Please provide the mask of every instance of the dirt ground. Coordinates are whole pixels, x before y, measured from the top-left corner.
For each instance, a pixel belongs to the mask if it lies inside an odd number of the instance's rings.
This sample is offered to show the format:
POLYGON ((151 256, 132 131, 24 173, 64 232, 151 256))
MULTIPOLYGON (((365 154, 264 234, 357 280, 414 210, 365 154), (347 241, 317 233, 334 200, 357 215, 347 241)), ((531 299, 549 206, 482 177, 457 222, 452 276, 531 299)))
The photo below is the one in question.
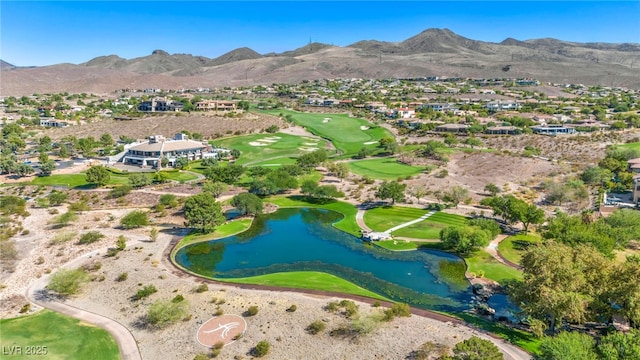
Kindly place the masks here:
POLYGON ((86 137, 93 136, 96 140, 103 134, 108 133, 116 140, 123 135, 137 139, 156 134, 171 137, 176 133, 184 130, 194 133, 201 133, 205 139, 231 135, 235 133, 240 134, 260 132, 273 125, 283 128, 287 126, 283 120, 275 116, 250 113, 239 114, 235 117, 224 117, 211 114, 195 113, 177 113, 167 115, 147 116, 133 120, 120 120, 108 119, 96 120, 90 123, 58 129, 48 129, 44 132, 54 140, 58 140, 66 136, 86 137))

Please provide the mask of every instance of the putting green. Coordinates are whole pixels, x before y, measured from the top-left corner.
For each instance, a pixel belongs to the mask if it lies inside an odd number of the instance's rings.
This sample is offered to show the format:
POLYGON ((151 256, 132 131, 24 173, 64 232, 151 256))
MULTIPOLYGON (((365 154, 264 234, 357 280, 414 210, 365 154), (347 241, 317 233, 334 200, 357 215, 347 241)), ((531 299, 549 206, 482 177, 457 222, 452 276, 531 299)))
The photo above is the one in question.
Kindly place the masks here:
POLYGON ((280 133, 274 134, 256 134, 213 140, 211 144, 217 146, 241 150, 241 155, 236 163, 240 165, 269 164, 286 164, 294 162, 290 159, 309 152, 320 149, 325 149, 327 144, 327 140, 292 135, 280 133))
POLYGON ((395 180, 399 178, 404 178, 408 176, 412 176, 418 174, 423 171, 423 167, 412 166, 397 162, 395 158, 384 158, 380 159, 375 159, 354 161, 347 164, 351 172, 361 176, 366 176, 373 179, 390 180, 395 180))
POLYGON ((273 115, 291 115, 294 122, 306 128, 314 134, 330 140, 336 148, 342 151, 343 155, 354 155, 363 147, 372 149, 376 149, 379 140, 385 137, 394 137, 387 129, 377 126, 363 119, 351 117, 345 114, 327 114, 303 113, 287 110, 283 110, 277 109, 264 112, 273 115))

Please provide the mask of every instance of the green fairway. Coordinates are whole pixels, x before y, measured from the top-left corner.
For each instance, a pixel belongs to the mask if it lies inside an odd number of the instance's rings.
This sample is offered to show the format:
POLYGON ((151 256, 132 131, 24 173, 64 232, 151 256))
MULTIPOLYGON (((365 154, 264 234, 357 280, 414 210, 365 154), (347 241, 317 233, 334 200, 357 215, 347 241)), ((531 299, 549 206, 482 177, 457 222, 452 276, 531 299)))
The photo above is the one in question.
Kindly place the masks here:
POLYGON ((348 166, 351 172, 361 176, 366 176, 373 179, 390 180, 395 180, 399 178, 403 178, 421 173, 425 169, 422 167, 411 166, 399 162, 394 158, 383 158, 379 159, 361 160, 347 163, 348 166))
POLYGON ((264 202, 270 202, 281 207, 313 207, 331 210, 338 212, 344 215, 343 219, 333 224, 333 226, 339 229, 355 236, 360 237, 361 233, 360 227, 357 224, 355 218, 357 212, 357 208, 354 205, 338 201, 333 201, 326 203, 307 202, 304 196, 289 196, 285 197, 281 196, 276 196, 272 197, 264 198, 264 202))
POLYGON ((482 277, 502 283, 506 280, 511 280, 515 279, 520 280, 522 279, 522 272, 499 262, 489 254, 483 250, 478 250, 470 256, 464 258, 468 267, 467 271, 478 276, 482 275, 482 277))
POLYGON ((2 338, 3 355, 7 355, 13 349, 21 348, 22 354, 14 356, 10 354, 9 359, 32 359, 36 358, 51 359, 93 359, 97 360, 120 359, 119 349, 115 341, 108 332, 100 328, 85 324, 81 324, 80 321, 48 310, 44 310, 32 315, 16 318, 0 320, 0 326, 2 338), (36 350, 39 346, 42 354, 26 354, 28 349, 36 350))
POLYGON ((219 139, 211 141, 212 145, 241 151, 241 155, 236 164, 243 165, 266 164, 283 164, 296 162, 289 159, 315 150, 326 148, 327 141, 321 139, 278 133, 274 134, 256 134, 219 139))
POLYGON ((364 215, 365 224, 375 231, 382 232, 396 226, 419 218, 429 212, 429 210, 409 207, 393 206, 383 206, 367 210, 364 215))
POLYGON ((499 243, 498 249, 501 255, 506 259, 516 264, 519 264, 523 254, 529 246, 537 244, 541 241, 541 236, 537 234, 531 234, 527 235, 521 234, 520 235, 512 236, 508 237, 499 243))
MULTIPOLYGON (((462 216, 440 212, 436 212, 428 218, 420 222, 397 230, 392 233, 394 236, 421 239, 439 239, 440 230, 449 226, 465 226, 466 222, 466 218, 462 216)), ((429 210, 415 208, 394 206, 395 207, 380 207, 369 210, 365 212, 364 219, 365 223, 374 231, 385 231, 396 226, 419 218, 429 212, 429 210)))
POLYGON ((388 130, 373 124, 363 119, 350 117, 346 114, 330 114, 302 113, 293 111, 277 109, 264 112, 273 115, 290 115, 295 123, 306 128, 316 135, 330 140, 336 148, 340 150, 343 155, 355 155, 361 148, 366 147, 372 149, 376 149, 381 138, 394 136, 388 130))
POLYGON ((302 271, 300 272, 293 272, 277 273, 246 278, 226 279, 215 279, 219 281, 246 284, 251 284, 288 287, 293 288, 318 290, 357 295, 383 300, 389 299, 370 291, 362 288, 350 282, 336 276, 326 273, 320 272, 302 271))

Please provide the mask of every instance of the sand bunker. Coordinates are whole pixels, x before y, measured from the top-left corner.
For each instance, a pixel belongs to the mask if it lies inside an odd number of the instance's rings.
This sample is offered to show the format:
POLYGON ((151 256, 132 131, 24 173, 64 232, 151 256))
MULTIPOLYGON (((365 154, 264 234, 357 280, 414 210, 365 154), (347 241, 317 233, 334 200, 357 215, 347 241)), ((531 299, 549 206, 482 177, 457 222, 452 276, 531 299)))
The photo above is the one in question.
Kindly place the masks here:
POLYGON ((363 130, 367 130, 370 128, 367 126, 360 126, 360 129, 363 130))
POLYGON ((369 145, 378 143, 378 141, 371 141, 367 142, 364 142, 365 145, 369 145))
POLYGON ((282 138, 277 136, 273 136, 271 137, 267 137, 263 139, 272 140, 276 140, 276 141, 282 138))
POLYGON ((268 146, 269 144, 270 143, 257 142, 253 141, 248 143, 250 144, 248 145, 255 146, 268 146))
POLYGON ((316 147, 300 147, 297 149, 304 151, 310 152, 318 150, 318 148, 316 147))
POLYGON ((327 122, 331 121, 331 118, 324 118, 322 122, 325 123, 329 123, 327 122))
POLYGON ((306 142, 304 143, 303 144, 303 145, 310 146, 315 146, 319 144, 316 142, 306 142))
POLYGON ((278 141, 277 139, 273 139, 265 138, 258 141, 262 142, 273 143, 274 143, 278 141))

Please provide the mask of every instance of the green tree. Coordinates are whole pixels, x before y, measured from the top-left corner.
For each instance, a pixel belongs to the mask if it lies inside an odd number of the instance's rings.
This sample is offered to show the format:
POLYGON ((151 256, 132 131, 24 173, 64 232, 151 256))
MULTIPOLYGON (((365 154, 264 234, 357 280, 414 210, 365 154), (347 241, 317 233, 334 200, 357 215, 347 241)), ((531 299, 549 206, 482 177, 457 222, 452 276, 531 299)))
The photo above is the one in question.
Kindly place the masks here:
POLYGON ((484 191, 488 193, 493 197, 495 197, 499 192, 500 194, 500 188, 496 185, 492 183, 489 183, 484 187, 484 191))
POLYGON ((416 197, 419 205, 420 203, 420 199, 426 196, 428 193, 427 189, 423 186, 417 186, 413 187, 409 189, 409 194, 412 196, 416 197))
POLYGON ((640 359, 640 330, 634 329, 626 333, 620 332, 613 332, 601 338, 600 342, 597 347, 597 351, 600 356, 600 359, 607 360, 617 360, 640 359))
POLYGON ((107 133, 103 133, 105 134, 102 134, 99 141, 101 146, 106 147, 113 146, 115 143, 111 135, 107 133))
POLYGON ((41 152, 38 158, 40 174, 42 176, 50 176, 52 172, 52 171, 56 169, 56 163, 52 160, 50 160, 48 156, 45 152, 41 152))
POLYGON ((124 229, 129 229, 142 227, 148 225, 149 221, 147 212, 140 210, 135 210, 130 212, 121 219, 120 224, 124 229))
POLYGON ((575 323, 582 323, 595 317, 593 310, 597 309, 598 316, 611 312, 611 306, 607 303, 607 296, 611 290, 609 275, 612 267, 610 261, 591 246, 579 245, 572 247, 551 241, 544 244, 530 248, 523 256, 521 262, 523 270, 523 280, 512 284, 509 288, 508 293, 518 306, 528 315, 533 318, 548 322, 551 333, 555 331, 556 324, 564 320, 575 323))
POLYGON ((239 165, 232 164, 230 165, 218 165, 209 167, 205 169, 204 174, 206 178, 214 182, 220 182, 228 184, 232 184, 236 183, 239 178, 244 172, 245 168, 239 165))
POLYGON ((85 175, 85 180, 89 183, 94 184, 100 187, 106 185, 110 180, 110 172, 103 166, 91 166, 87 171, 85 175))
POLYGON ((128 180, 130 185, 135 188, 140 188, 148 185, 151 183, 151 179, 146 174, 140 173, 134 173, 129 175, 128 180))
POLYGON ((443 193, 443 201, 451 203, 457 208, 460 202, 466 201, 470 197, 467 189, 460 186, 453 186, 443 193))
POLYGON ((220 182, 213 182, 207 181, 202 185, 202 189, 204 193, 205 192, 209 193, 215 198, 219 197, 223 192, 227 190, 228 186, 224 183, 220 182))
POLYGON ((180 169, 184 169, 188 166, 189 162, 189 160, 185 157, 180 157, 175 161, 174 166, 175 168, 180 169))
POLYGON ((162 171, 156 171, 152 177, 154 182, 157 183, 166 183, 169 179, 169 177, 167 173, 162 171))
POLYGON ((59 191, 53 190, 47 197, 50 205, 54 206, 58 206, 65 202, 66 201, 68 197, 68 193, 66 192, 59 191))
POLYGON ((384 200, 387 199, 391 199, 393 205, 397 202, 404 201, 405 195, 406 184, 401 184, 396 181, 384 181, 379 187, 376 193, 376 197, 384 200))
POLYGON ((482 339, 476 336, 473 336, 468 339, 456 344, 453 349, 454 356, 449 359, 454 360, 502 360, 504 357, 497 346, 488 340, 482 339))
POLYGON ((553 337, 545 337, 540 345, 539 353, 536 357, 537 360, 597 360, 598 357, 595 351, 595 340, 589 335, 578 332, 563 332, 553 337))
POLYGON ((440 232, 440 239, 444 248, 461 255, 468 255, 470 253, 488 245, 491 238, 490 232, 476 227, 454 227, 450 226, 442 229, 440 232))
POLYGON ((197 229, 203 232, 210 232, 214 230, 216 226, 222 224, 225 220, 220 204, 218 203, 212 195, 205 193, 201 193, 188 198, 184 206, 184 214, 188 225, 197 229))
POLYGON ((478 147, 483 145, 483 142, 479 139, 476 137, 468 137, 464 142, 464 144, 470 146, 473 150, 473 148, 478 147))
POLYGON ((257 215, 262 213, 263 206, 262 199, 255 195, 250 193, 242 193, 233 197, 231 201, 231 205, 235 207, 242 215, 250 214, 251 215, 257 215))

